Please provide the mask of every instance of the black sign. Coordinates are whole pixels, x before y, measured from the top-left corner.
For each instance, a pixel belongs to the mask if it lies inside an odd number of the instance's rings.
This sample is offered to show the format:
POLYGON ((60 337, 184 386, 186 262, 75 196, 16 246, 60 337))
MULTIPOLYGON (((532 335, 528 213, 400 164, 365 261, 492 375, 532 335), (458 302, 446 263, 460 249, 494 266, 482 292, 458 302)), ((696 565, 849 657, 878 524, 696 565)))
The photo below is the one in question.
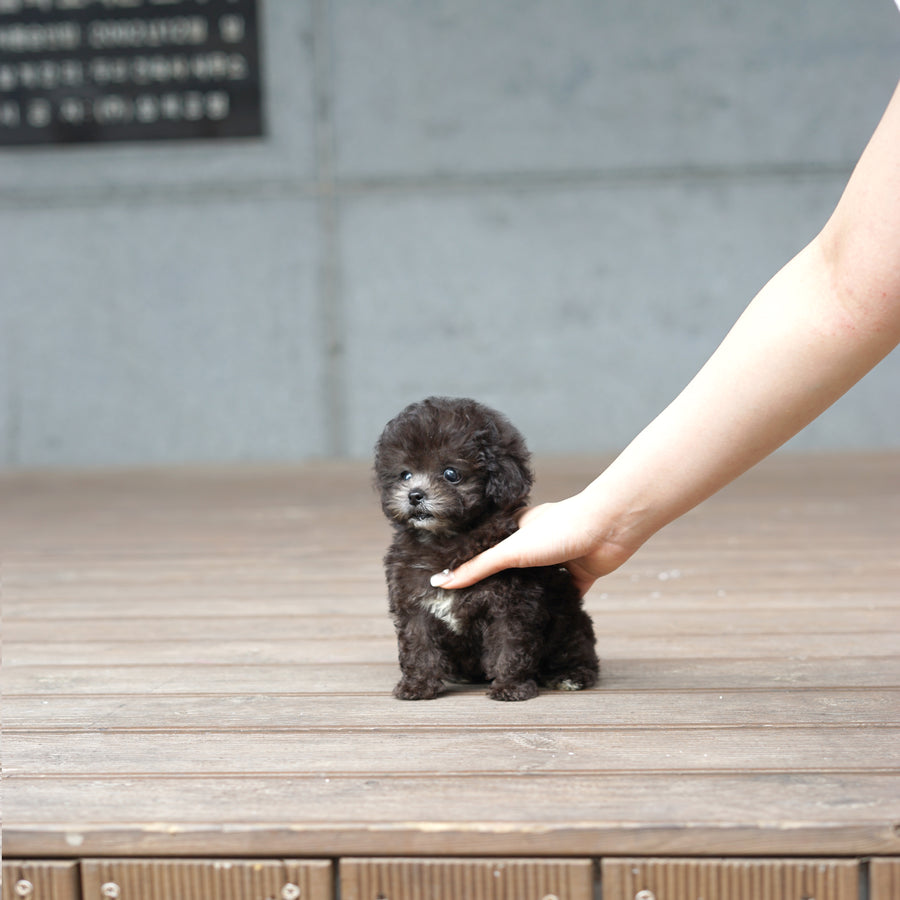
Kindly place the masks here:
POLYGON ((0 0, 0 145, 18 145, 102 141, 243 137, 262 135, 257 0, 0 0))

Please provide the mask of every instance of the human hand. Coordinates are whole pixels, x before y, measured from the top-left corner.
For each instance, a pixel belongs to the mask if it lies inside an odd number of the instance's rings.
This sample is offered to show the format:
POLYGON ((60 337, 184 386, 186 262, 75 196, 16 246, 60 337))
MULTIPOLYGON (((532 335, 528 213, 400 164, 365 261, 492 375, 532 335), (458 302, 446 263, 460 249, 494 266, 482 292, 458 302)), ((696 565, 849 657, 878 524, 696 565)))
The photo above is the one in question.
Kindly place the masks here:
POLYGON ((634 551, 607 539, 599 526, 596 510, 583 493, 559 502, 543 504, 523 511, 519 521, 520 529, 498 544, 463 564, 450 573, 441 573, 432 577, 432 586, 453 589, 466 587, 507 568, 564 565, 571 573, 579 592, 584 595, 596 579, 617 569, 634 551))

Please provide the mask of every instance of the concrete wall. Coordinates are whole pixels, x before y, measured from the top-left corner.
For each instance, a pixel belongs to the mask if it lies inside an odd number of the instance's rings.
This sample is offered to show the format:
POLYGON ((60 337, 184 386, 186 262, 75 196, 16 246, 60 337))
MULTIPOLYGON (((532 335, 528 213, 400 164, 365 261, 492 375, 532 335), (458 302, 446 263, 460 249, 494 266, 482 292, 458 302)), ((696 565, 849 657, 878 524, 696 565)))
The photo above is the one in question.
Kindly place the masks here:
MULTIPOLYGON (((645 0, 270 0, 262 4, 267 134, 263 140, 90 146, 3 151, 0 163, 0 466, 56 466, 287 459, 327 455, 367 456, 383 422, 406 402, 430 393, 470 394, 505 410, 541 453, 607 451, 623 446, 690 378, 752 295, 823 224, 900 76, 900 16, 891 0, 760 0, 754 3, 645 0)), ((900 446, 900 354, 895 354, 797 441, 806 448, 900 446)))

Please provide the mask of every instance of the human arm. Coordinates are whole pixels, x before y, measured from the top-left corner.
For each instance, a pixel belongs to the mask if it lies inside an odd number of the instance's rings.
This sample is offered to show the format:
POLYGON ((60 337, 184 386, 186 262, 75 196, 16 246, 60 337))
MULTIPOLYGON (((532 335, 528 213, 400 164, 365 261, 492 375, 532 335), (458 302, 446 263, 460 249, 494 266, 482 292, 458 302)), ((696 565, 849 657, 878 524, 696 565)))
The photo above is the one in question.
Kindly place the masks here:
POLYGON ((504 568, 565 563, 582 591, 627 560, 651 535, 703 501, 771 453, 827 409, 900 342, 900 84, 853 173, 837 207, 822 231, 759 292, 712 356, 681 394, 647 427, 597 479, 573 497, 527 511, 516 533, 436 582, 449 589, 466 586, 504 568))

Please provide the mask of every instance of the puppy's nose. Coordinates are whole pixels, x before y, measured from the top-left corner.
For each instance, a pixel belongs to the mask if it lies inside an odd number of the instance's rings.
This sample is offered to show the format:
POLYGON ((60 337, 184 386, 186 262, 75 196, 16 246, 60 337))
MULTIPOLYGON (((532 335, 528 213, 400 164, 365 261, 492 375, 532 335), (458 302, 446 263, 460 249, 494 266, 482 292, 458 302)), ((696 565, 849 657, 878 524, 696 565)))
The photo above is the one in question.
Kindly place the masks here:
POLYGON ((408 495, 408 499, 413 506, 417 506, 425 500, 427 495, 420 489, 412 489, 408 495))

